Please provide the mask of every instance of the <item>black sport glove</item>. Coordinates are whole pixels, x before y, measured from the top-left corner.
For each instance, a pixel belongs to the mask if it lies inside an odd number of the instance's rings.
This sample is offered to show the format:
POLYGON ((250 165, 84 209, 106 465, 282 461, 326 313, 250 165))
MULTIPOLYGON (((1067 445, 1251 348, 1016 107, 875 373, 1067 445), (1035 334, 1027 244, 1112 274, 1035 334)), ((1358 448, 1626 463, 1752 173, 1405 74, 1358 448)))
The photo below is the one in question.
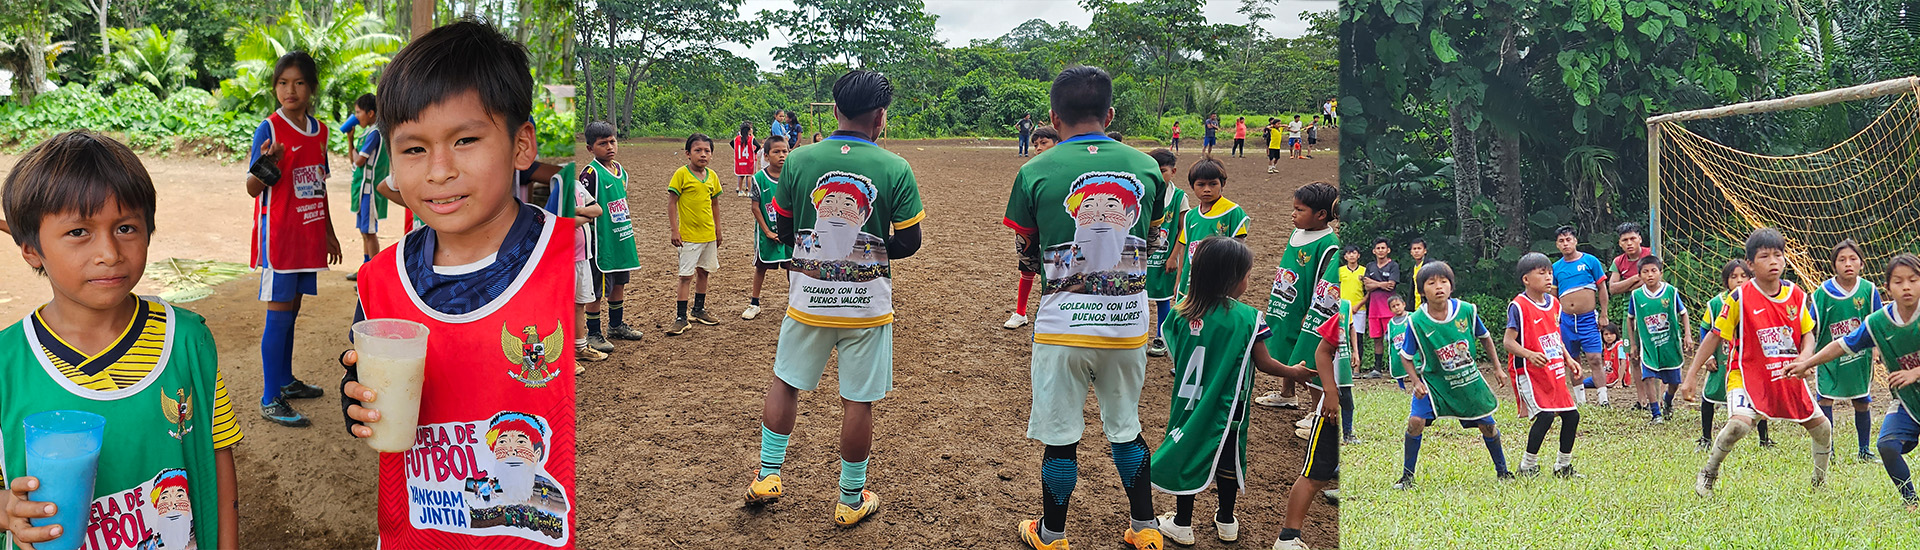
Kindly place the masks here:
POLYGON ((365 424, 348 416, 347 411, 352 405, 360 405, 361 401, 350 397, 344 386, 349 382, 357 382, 357 366, 346 365, 344 361, 345 352, 342 352, 340 361, 346 372, 340 383, 341 407, 342 416, 345 421, 346 428, 351 436, 353 426, 365 424))
POLYGON ((274 186, 280 178, 281 174, 276 162, 267 162, 268 156, 262 155, 254 160, 248 169, 248 173, 261 181, 268 186, 274 186))

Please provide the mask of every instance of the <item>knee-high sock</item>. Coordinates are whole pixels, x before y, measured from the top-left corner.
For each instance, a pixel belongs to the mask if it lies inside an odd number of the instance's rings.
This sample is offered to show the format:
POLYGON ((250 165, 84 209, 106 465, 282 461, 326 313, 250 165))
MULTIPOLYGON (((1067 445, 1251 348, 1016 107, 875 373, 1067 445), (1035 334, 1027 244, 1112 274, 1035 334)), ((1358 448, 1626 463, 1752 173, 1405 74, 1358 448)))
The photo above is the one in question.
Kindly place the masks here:
POLYGON ((1721 463, 1734 447, 1736 443, 1746 435, 1749 430, 1747 423, 1731 420, 1719 431, 1715 438, 1714 444, 1703 472, 1714 475, 1718 474, 1721 463))
POLYGON ((1077 443, 1063 446, 1048 446, 1045 451, 1042 467, 1043 509, 1042 530, 1057 533, 1064 533, 1064 526, 1071 495, 1077 484, 1077 443))
POLYGON ((1833 448, 1832 443, 1832 422, 1822 422, 1817 425, 1807 429, 1812 440, 1812 451, 1816 476, 1824 477, 1830 463, 1833 448))
POLYGON ((862 501, 862 494, 866 481, 866 472, 870 460, 863 460, 856 463, 843 460, 841 462, 840 490, 840 502, 850 507, 858 507, 862 501))
POLYGON ((1705 441, 1709 440, 1712 436, 1712 429, 1714 421, 1714 403, 1702 400, 1701 406, 1701 433, 1700 440, 1705 441))
POLYGON ((1157 336, 1164 331, 1164 326, 1171 312, 1171 299, 1154 302, 1156 310, 1156 325, 1157 331, 1153 334, 1157 336))
POLYGON ((1901 452, 1903 443, 1892 439, 1880 440, 1877 446, 1884 467, 1888 475, 1905 500, 1910 503, 1920 499, 1916 494, 1911 478, 1911 472, 1901 452))
POLYGON ((1525 450, 1526 454, 1523 458, 1522 468, 1527 468, 1534 465, 1534 459, 1542 446, 1546 436, 1551 429, 1556 413, 1546 412, 1539 412, 1534 415, 1528 433, 1525 450))
POLYGON ((773 474, 778 474, 785 460, 790 434, 778 434, 763 425, 760 457, 761 463, 759 475, 763 477, 773 474))
POLYGON ((1580 420, 1580 415, 1577 410, 1570 410, 1559 413, 1562 423, 1561 427, 1559 452, 1563 455, 1569 455, 1572 451, 1577 435, 1577 430, 1580 420))
POLYGON ((1112 457, 1128 498, 1131 518, 1137 529, 1157 524, 1151 499, 1150 452, 1142 437, 1137 437, 1133 441, 1112 444, 1112 457))
POLYGON ((1834 407, 1831 405, 1821 405, 1820 408, 1822 412, 1823 416, 1825 416, 1830 423, 1834 422, 1834 407))
POLYGON ((1858 452, 1863 455, 1868 454, 1870 445, 1872 420, 1870 411, 1858 410, 1854 410, 1854 420, 1855 428, 1858 444, 1858 452))
POLYGON ((1493 436, 1482 436, 1483 442, 1487 447, 1497 472, 1503 474, 1509 472, 1501 441, 1500 433, 1496 430, 1493 436))
POLYGON ((261 404, 265 405, 280 398, 282 387, 294 380, 291 369, 294 330, 298 312, 269 310, 265 320, 261 346, 264 387, 261 404))
MULTIPOLYGON (((1234 512, 1235 505, 1239 488, 1239 481, 1235 473, 1226 469, 1216 471, 1216 486, 1219 498, 1219 507, 1217 508, 1215 520, 1220 523, 1237 523, 1234 512)), ((1222 453, 1222 461, 1229 460, 1227 453, 1222 453)))
POLYGON ((1403 447, 1403 477, 1409 477, 1413 476, 1417 468, 1417 462, 1422 442, 1422 436, 1409 434, 1405 436, 1403 447))
POLYGON ((603 334, 601 328, 601 313, 590 311, 585 313, 587 327, 586 336, 600 336, 603 334))
MULTIPOLYGON (((1028 314, 1029 296, 1037 274, 1026 272, 1022 272, 1019 284, 1015 313, 1022 315, 1028 314)), ((1164 313, 1162 317, 1164 320, 1164 313)))
POLYGON ((1192 524, 1191 518, 1195 501, 1195 495, 1178 495, 1176 499, 1175 516, 1173 521, 1175 525, 1183 527, 1190 527, 1192 524))
POLYGON ((1762 442, 1771 442, 1769 426, 1770 424, 1768 420, 1764 419, 1758 419, 1756 424, 1759 437, 1762 442))
POLYGON ((1355 434, 1354 427, 1354 403, 1352 389, 1351 387, 1339 387, 1338 397, 1341 408, 1341 418, 1343 433, 1344 436, 1352 436, 1355 434))

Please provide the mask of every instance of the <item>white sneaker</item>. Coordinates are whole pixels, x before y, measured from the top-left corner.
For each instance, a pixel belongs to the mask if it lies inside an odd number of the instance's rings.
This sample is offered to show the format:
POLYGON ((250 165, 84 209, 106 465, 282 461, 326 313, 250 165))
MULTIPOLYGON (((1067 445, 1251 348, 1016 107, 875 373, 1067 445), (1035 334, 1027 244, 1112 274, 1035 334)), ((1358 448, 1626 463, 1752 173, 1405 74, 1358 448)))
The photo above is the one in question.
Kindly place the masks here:
POLYGON ((1286 403, 1292 403, 1291 398, 1282 397, 1281 392, 1275 391, 1258 397, 1254 399, 1255 404, 1270 407, 1281 407, 1286 403))
POLYGON ((1277 540, 1272 547, 1273 550, 1310 550, 1310 547, 1306 545, 1302 539, 1298 538, 1291 540, 1277 540))
POLYGON ((1238 534, 1237 516, 1234 522, 1228 523, 1215 522, 1218 538, 1223 541, 1228 542, 1237 542, 1238 534))
POLYGON ((761 311, 761 306, 754 304, 748 306, 743 312, 741 316, 743 320, 751 320, 756 318, 761 311))
POLYGON ((1300 420, 1295 423, 1297 428, 1307 429, 1311 428, 1318 415, 1317 413, 1312 413, 1305 416, 1300 420))
POLYGON ((1163 536, 1172 541, 1183 546, 1192 546, 1195 542, 1192 526, 1181 527, 1174 523, 1175 512, 1170 511, 1158 516, 1159 525, 1158 529, 1163 536))
POLYGON ((1023 314, 1013 313, 1003 325, 1003 327, 1010 330, 1019 328, 1029 323, 1029 318, 1023 314))

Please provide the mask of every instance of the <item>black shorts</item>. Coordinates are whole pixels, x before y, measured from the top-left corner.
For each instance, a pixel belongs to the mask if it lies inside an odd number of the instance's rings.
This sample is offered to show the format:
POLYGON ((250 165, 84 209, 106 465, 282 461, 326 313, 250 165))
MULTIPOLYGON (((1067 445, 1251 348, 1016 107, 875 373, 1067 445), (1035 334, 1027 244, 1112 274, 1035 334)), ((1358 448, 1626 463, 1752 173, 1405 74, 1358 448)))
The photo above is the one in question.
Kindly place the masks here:
POLYGON ((1323 417, 1317 417, 1308 436, 1310 448, 1300 475, 1310 480, 1319 481, 1332 481, 1337 477, 1339 465, 1339 447, 1341 443, 1340 427, 1338 418, 1323 417))
POLYGON ((765 270, 784 270, 788 264, 788 261, 771 262, 763 262, 756 259, 754 262, 756 269, 765 270))
POLYGON ((624 285, 630 283, 630 271, 606 272, 600 272, 596 266, 596 272, 602 277, 596 277, 596 284, 611 284, 624 285))
POLYGON ((1317 144, 1319 140, 1315 137, 1308 137, 1308 145, 1317 144))
POLYGON ((1276 149, 1271 148, 1267 149, 1267 158, 1271 160, 1276 160, 1280 158, 1281 149, 1276 149))

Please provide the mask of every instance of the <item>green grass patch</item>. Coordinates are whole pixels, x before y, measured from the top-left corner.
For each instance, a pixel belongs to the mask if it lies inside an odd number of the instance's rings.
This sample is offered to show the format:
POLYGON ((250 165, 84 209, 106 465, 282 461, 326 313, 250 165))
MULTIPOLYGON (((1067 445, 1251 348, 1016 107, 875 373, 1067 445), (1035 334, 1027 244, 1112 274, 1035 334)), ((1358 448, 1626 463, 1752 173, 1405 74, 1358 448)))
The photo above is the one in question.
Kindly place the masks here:
MULTIPOLYGON (((1762 450, 1755 434, 1741 441, 1725 462, 1714 498, 1698 498, 1691 489, 1707 453, 1694 451, 1699 434, 1699 409, 1682 406, 1665 425, 1651 426, 1645 413, 1631 410, 1632 393, 1615 392, 1611 408, 1583 407, 1574 465, 1587 478, 1566 481, 1549 476, 1499 481, 1477 429, 1461 429, 1457 422, 1440 421, 1426 429, 1414 490, 1403 492, 1391 489, 1402 469, 1402 450, 1410 396, 1390 384, 1366 383, 1356 390, 1356 428, 1363 443, 1343 448, 1341 538, 1348 548, 1441 548, 1452 550, 1475 548, 1713 548, 1717 549, 1836 548, 1912 548, 1920 546, 1920 516, 1908 514, 1881 465, 1854 463, 1856 440, 1850 414, 1842 414, 1834 431, 1835 457, 1825 490, 1810 491, 1811 443, 1803 427, 1776 421, 1770 431, 1779 446, 1762 450)), ((1495 388, 1503 403, 1496 416, 1510 468, 1519 468, 1529 422, 1515 418, 1510 388, 1495 388)), ((1558 424, 1540 449, 1543 470, 1550 468, 1557 452, 1558 424)), ((1885 408, 1876 402, 1874 435, 1885 408)), ((1715 429, 1725 424, 1725 409, 1718 409, 1715 429)))

